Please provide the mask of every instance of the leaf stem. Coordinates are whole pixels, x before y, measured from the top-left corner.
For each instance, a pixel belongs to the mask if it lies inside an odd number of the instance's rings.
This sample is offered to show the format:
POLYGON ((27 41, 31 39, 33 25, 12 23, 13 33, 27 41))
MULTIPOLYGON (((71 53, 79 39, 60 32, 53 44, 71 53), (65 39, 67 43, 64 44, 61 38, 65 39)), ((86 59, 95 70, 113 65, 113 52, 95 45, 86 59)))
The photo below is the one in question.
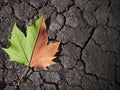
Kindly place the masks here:
POLYGON ((17 83, 18 87, 20 85, 22 80, 24 79, 30 69, 30 67, 26 67, 23 73, 17 83))

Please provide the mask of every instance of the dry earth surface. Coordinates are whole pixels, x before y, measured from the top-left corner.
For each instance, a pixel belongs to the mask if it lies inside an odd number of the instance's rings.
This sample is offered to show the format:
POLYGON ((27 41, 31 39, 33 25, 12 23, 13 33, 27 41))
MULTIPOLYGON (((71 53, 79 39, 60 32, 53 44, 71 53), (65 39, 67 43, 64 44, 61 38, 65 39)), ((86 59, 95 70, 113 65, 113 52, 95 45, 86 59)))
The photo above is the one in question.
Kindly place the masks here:
POLYGON ((120 0, 0 0, 0 90, 120 90, 120 0), (16 22, 20 29, 25 33, 26 29, 26 25, 30 24, 38 18, 43 12, 46 12, 46 17, 47 17, 46 21, 49 35, 49 41, 56 41, 61 40, 62 42, 60 48, 60 52, 56 55, 58 56, 56 60, 58 63, 55 65, 49 67, 47 71, 43 71, 38 69, 31 69, 28 74, 26 78, 19 87, 16 86, 16 82, 21 74, 24 70, 24 66, 13 62, 9 62, 9 57, 5 54, 1 48, 8 46, 8 39, 10 38, 13 25, 16 22))

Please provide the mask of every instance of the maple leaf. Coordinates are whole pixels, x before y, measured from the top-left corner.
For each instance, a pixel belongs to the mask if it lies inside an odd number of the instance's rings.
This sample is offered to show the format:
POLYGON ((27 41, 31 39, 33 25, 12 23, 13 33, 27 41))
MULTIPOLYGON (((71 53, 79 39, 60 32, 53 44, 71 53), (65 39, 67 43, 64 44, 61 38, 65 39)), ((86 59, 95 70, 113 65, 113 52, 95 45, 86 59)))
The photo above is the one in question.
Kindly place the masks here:
POLYGON ((26 38, 25 36, 19 29, 16 24, 14 25, 11 37, 11 39, 9 39, 10 45, 8 48, 3 48, 4 51, 9 55, 10 59, 10 61, 18 62, 19 63, 23 64, 27 66, 40 68, 44 70, 48 69, 45 67, 55 64, 55 62, 51 61, 56 57, 54 56, 55 54, 58 50, 58 49, 60 42, 50 43, 48 46, 47 42, 48 44, 48 34, 46 30, 45 17, 43 14, 36 22, 29 26, 27 26, 27 34, 26 38))

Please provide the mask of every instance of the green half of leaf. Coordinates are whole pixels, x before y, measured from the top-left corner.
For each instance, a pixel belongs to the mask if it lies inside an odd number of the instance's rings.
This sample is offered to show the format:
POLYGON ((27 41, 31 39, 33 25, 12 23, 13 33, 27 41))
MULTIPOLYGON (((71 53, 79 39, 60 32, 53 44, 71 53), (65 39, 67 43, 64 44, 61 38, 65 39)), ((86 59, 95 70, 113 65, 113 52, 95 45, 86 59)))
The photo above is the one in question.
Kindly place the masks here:
POLYGON ((44 15, 40 16, 38 20, 34 21, 36 22, 32 24, 33 25, 27 26, 27 34, 26 38, 25 35, 20 30, 17 26, 16 23, 14 24, 11 36, 11 39, 9 39, 10 46, 7 48, 3 48, 4 51, 9 55, 10 59, 10 61, 14 61, 28 66, 31 58, 34 47, 36 42, 40 27, 42 20, 43 16, 44 15))

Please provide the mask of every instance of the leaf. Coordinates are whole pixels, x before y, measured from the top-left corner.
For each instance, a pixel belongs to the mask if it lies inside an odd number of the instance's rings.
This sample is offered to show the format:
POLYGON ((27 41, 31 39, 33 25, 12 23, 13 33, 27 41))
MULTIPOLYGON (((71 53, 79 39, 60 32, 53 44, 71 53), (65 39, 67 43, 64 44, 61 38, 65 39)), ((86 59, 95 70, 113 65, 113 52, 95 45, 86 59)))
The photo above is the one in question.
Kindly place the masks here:
POLYGON ((38 67, 42 69, 46 69, 46 66, 48 66, 56 63, 51 60, 54 58, 54 54, 58 51, 58 47, 60 43, 61 42, 52 43, 48 45, 47 46, 48 39, 48 35, 46 31, 45 18, 43 14, 37 21, 36 19, 36 22, 29 26, 27 26, 27 34, 26 38, 25 36, 20 30, 17 26, 16 23, 14 24, 12 33, 11 38, 12 39, 9 39, 10 46, 7 48, 3 48, 4 51, 9 55, 10 59, 10 61, 12 61, 23 64, 27 66, 34 67, 38 67), (54 49, 56 50, 53 50, 54 49))

